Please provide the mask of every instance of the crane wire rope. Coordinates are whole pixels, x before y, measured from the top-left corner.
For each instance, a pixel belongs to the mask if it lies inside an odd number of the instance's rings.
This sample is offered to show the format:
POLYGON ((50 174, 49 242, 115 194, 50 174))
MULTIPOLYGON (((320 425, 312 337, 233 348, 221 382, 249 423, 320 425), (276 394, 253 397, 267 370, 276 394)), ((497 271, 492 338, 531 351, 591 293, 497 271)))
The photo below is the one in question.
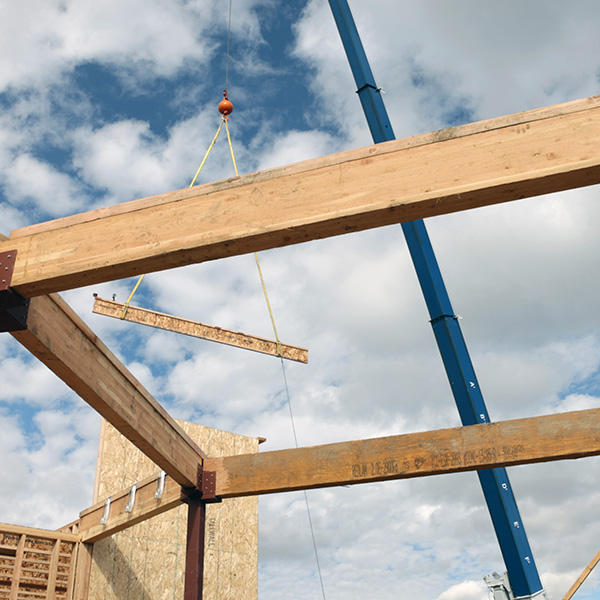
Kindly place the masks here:
MULTIPOLYGON (((299 448, 287 377, 281 349, 281 343, 278 332, 259 258, 258 253, 254 251, 254 256, 258 271, 264 296, 268 310, 277 345, 277 353, 280 359, 284 384, 295 446, 299 448)), ((235 175, 239 176, 229 129, 227 115, 234 107, 232 105, 226 112, 222 111, 222 119, 213 138, 189 186, 193 187, 208 157, 218 138, 224 122, 235 175)), ((303 490, 312 542, 323 600, 326 600, 325 590, 310 508, 307 492, 303 490)), ((224 102, 229 100, 227 91, 229 80, 230 40, 231 28, 232 0, 229 2, 229 15, 227 39, 226 68, 224 95, 224 102)), ((125 304, 120 319, 124 319, 131 301, 146 274, 142 274, 135 285, 125 304)))
MULTIPOLYGON (((289 389, 285 367, 281 351, 281 342, 278 333, 275 320, 268 293, 259 258, 258 253, 254 251, 254 256, 271 322, 277 344, 277 352, 280 359, 284 384, 286 393, 287 402, 289 410, 295 447, 299 448, 289 389)), ((318 552, 308 498, 306 490, 303 490, 312 541, 323 600, 326 600, 324 585, 318 552)), ((226 79, 224 95, 227 99, 228 74, 229 70, 232 0, 230 0, 229 7, 229 17, 227 43, 226 70, 226 79)), ((228 125, 228 120, 225 115, 223 119, 225 123, 228 142, 234 169, 236 177, 240 177, 238 171, 228 125)))
MULTIPOLYGON (((326 596, 316 541, 314 531, 307 491, 303 490, 309 524, 318 573, 323 600, 326 600, 326 596)), ((296 430, 290 395, 283 358, 280 356, 283 377, 292 427, 293 435, 296 449, 299 447, 298 443, 296 430)))
POLYGON ((232 7, 232 0, 230 0, 229 5, 229 14, 227 36, 227 42, 226 61, 226 65, 225 72, 226 70, 225 82, 225 86, 224 88, 226 92, 228 88, 229 65, 230 55, 230 43, 231 29, 232 7))

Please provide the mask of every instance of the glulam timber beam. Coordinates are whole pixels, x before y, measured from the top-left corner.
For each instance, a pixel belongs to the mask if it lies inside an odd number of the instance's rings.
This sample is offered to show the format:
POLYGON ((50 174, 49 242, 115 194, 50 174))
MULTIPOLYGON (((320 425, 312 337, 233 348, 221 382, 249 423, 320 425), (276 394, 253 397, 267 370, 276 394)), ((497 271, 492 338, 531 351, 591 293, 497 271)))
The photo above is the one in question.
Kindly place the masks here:
POLYGON ((31 298, 27 320, 27 329, 10 332, 12 336, 48 367, 93 408, 105 418, 139 449, 183 486, 193 487, 197 486, 197 470, 205 455, 164 409, 58 294, 31 298))
POLYGON ((164 194, 58 220, 12 232, 10 241, 0 244, 0 251, 17 251, 10 287, 24 298, 230 256, 284 246, 327 237, 600 183, 600 96, 354 150, 280 168, 164 194))
POLYGON ((600 454, 600 408, 582 411, 418 433, 253 454, 206 459, 204 469, 216 473, 216 497, 225 498, 400 479, 541 462, 587 457, 600 454))
POLYGON ((123 320, 211 341, 274 356, 280 356, 285 359, 304 363, 308 363, 308 349, 281 343, 275 341, 190 320, 118 302, 96 297, 94 301, 93 312, 99 314, 123 320))
MULTIPOLYGON (((215 496, 223 499, 236 497, 400 479, 586 457, 600 455, 600 408, 582 411, 447 429, 301 448, 206 459, 202 468, 215 475, 215 496)), ((166 475, 161 494, 157 497, 157 478, 148 478, 137 485, 135 501, 129 511, 125 511, 130 495, 130 487, 112 495, 108 512, 105 500, 81 512, 77 530, 83 542, 95 542, 183 503, 179 484, 166 475), (106 523, 100 523, 106 510, 106 523)))
MULTIPOLYGON (((26 329, 10 331, 11 335, 51 370, 93 408, 109 421, 128 439, 181 485, 187 487, 196 487, 198 480, 198 466, 206 456, 168 413, 151 395, 73 310, 64 299, 57 294, 31 298, 24 321, 26 329)), ((2 295, 10 291, 0 291, 0 306, 2 302, 2 295)), ((0 241, 7 238, 0 234, 0 241)))

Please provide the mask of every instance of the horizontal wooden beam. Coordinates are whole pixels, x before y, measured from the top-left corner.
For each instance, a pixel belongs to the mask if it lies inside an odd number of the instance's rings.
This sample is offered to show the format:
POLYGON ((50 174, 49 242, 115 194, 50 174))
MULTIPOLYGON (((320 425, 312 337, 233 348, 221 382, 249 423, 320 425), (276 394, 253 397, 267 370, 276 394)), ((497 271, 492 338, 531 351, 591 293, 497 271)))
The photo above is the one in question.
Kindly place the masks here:
POLYGON ((10 241, 0 244, 0 252, 16 250, 16 265, 9 285, 22 296, 29 297, 159 270, 308 241, 381 226, 600 183, 600 97, 570 103, 363 148, 281 168, 178 191, 99 210, 13 232, 10 241))
POLYGON ((4 523, 0 523, 0 532, 17 535, 26 535, 35 538, 39 538, 47 540, 57 540, 76 543, 81 541, 80 536, 76 534, 67 533, 59 531, 55 531, 37 528, 13 525, 4 523))
MULTIPOLYGON (((334 444, 206 459, 203 468, 216 474, 216 496, 227 498, 400 479, 540 462, 578 458, 600 454, 600 408, 583 411, 461 427, 334 444)), ((82 541, 95 542, 182 504, 181 487, 167 475, 162 493, 157 499, 157 477, 151 477, 138 483, 134 502, 129 513, 125 509, 130 498, 130 487, 110 496, 110 507, 105 524, 100 523, 105 510, 105 500, 81 512, 77 528, 82 541)))
POLYGON ((205 455, 168 413, 150 394, 59 295, 54 294, 31 299, 26 330, 10 332, 12 336, 48 367, 83 399, 108 420, 128 439, 171 476, 182 486, 195 487, 197 483, 197 470, 205 455))
POLYGON ((101 521, 105 510, 105 500, 81 512, 78 527, 82 541, 90 543, 98 541, 143 521, 167 511, 181 504, 181 487, 171 477, 165 476, 164 485, 161 495, 156 497, 158 478, 154 477, 146 479, 138 483, 135 495, 135 501, 130 511, 125 510, 129 501, 131 487, 121 491, 111 496, 109 509, 106 521, 103 525, 101 521))
MULTIPOLYGON (((379 438, 252 454, 205 459, 204 469, 215 472, 217 497, 228 498, 399 479, 585 457, 600 454, 600 408, 583 411, 379 438)), ((180 485, 167 475, 162 494, 156 498, 157 477, 148 478, 137 485, 135 500, 130 512, 124 511, 130 496, 130 487, 110 496, 110 509, 105 524, 100 523, 105 510, 105 500, 81 512, 77 528, 83 542, 95 542, 181 504, 180 485)))
POLYGON ((182 334, 274 356, 280 356, 285 359, 304 363, 308 363, 308 350, 306 349, 246 334, 221 328, 158 312, 96 297, 94 303, 93 312, 99 314, 182 334))
POLYGON ((216 495, 223 498, 262 494, 390 480, 549 461, 578 458, 600 454, 600 408, 583 411, 403 435, 246 455, 206 459, 204 469, 216 472, 216 495))

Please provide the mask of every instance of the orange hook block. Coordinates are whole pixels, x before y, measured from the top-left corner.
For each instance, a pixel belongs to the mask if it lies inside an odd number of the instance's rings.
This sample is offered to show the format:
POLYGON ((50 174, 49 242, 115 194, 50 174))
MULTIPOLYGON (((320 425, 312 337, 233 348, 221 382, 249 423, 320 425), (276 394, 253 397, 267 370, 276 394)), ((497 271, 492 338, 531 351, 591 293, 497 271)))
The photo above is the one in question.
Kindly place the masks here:
POLYGON ((233 112, 233 105, 228 98, 227 91, 223 92, 224 99, 219 103, 218 108, 219 112, 225 117, 233 112))

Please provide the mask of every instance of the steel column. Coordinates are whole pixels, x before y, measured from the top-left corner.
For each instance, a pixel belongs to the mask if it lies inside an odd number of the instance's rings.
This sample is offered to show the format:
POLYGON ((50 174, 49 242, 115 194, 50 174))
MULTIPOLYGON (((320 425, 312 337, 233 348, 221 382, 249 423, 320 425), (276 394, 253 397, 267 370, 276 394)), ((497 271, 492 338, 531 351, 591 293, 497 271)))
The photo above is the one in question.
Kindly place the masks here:
POLYGON ((184 600, 202 600, 203 596, 204 562, 205 552, 205 533, 206 511, 206 501, 201 500, 201 495, 197 493, 185 494, 185 501, 188 505, 188 515, 187 538, 184 595, 184 600))
MULTIPOLYGON (((450 301, 424 222, 420 220, 401 224, 430 316, 433 330, 463 425, 470 425, 489 421, 487 410, 461 330, 450 301)), ((478 472, 479 478, 509 576, 512 589, 516 597, 530 597, 543 589, 505 468, 478 472)), ((355 79, 359 96, 374 142, 378 143, 396 139, 379 90, 376 84, 347 0, 328 0, 355 79)))

